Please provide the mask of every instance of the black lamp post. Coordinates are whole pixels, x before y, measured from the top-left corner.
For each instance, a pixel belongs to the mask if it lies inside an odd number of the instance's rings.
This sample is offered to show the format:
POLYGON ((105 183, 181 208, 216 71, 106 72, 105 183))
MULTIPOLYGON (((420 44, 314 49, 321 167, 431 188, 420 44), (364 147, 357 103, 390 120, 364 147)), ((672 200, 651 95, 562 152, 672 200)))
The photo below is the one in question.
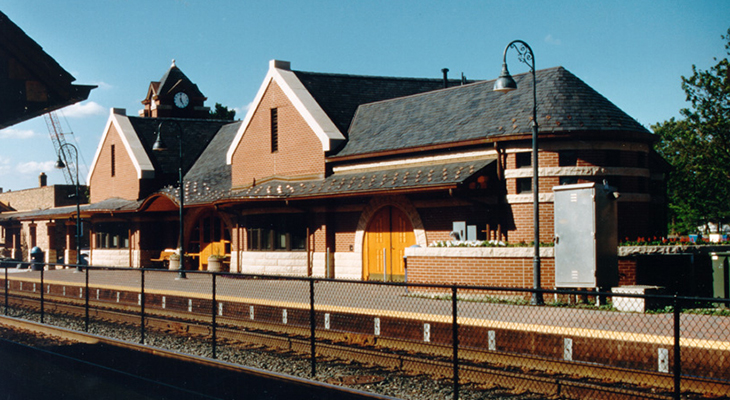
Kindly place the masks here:
POLYGON ((81 265, 80 267, 81 261, 80 245, 81 237, 81 224, 80 209, 79 182, 78 171, 79 167, 78 160, 78 149, 73 144, 67 143, 63 143, 59 148, 58 160, 55 164, 55 168, 62 169, 67 167, 65 163, 63 162, 62 157, 64 147, 69 146, 74 149, 75 156, 76 176, 75 188, 76 206, 76 268, 74 272, 82 272, 81 265))
MULTIPOLYGON (((179 189, 179 242, 178 253, 180 257, 180 261, 178 275, 177 279, 186 279, 186 275, 184 271, 184 221, 183 217, 184 203, 183 165, 182 140, 182 128, 177 121, 169 121, 176 123, 178 132, 179 155, 178 159, 179 163, 178 167, 179 189)), ((153 151, 163 151, 167 150, 167 146, 164 143, 161 137, 161 129, 163 122, 160 122, 157 129, 157 136, 152 148, 153 151)))
MULTIPOLYGON (((502 71, 499 77, 495 82, 493 90, 505 93, 517 89, 517 84, 507 70, 506 56, 508 49, 513 48, 518 52, 518 60, 527 65, 532 73, 533 93, 532 128, 532 158, 533 176, 532 180, 533 204, 534 247, 533 268, 533 288, 539 290, 541 286, 539 242, 540 244, 539 229, 539 196, 538 173, 538 134, 537 111, 536 88, 536 77, 533 51, 528 44, 520 40, 515 40, 506 45, 503 55, 503 60, 502 71)), ((532 294, 531 304, 538 305, 544 304, 542 294, 536 291, 532 294)))

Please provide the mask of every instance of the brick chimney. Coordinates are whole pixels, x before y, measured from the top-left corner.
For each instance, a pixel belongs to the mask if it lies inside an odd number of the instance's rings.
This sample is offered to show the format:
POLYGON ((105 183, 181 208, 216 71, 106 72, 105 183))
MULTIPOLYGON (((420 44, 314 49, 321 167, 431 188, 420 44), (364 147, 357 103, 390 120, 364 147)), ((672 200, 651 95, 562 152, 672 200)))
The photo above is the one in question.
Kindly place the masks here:
POLYGON ((46 187, 47 185, 47 175, 43 172, 41 172, 39 176, 39 187, 46 187))

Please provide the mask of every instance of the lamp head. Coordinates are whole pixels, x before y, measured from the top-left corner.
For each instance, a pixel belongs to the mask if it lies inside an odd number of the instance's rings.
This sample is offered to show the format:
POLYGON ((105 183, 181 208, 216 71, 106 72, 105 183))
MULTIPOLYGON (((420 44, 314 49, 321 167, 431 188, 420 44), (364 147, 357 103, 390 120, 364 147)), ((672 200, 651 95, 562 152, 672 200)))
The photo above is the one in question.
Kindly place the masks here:
POLYGON ((498 79, 495 81, 493 89, 495 91, 506 93, 517 89, 517 85, 516 83, 508 71, 506 63, 503 62, 502 71, 498 79))
POLYGON ((158 136, 152 147, 152 150, 155 151, 163 151, 167 150, 167 147, 163 141, 158 134, 158 136))
POLYGON ((54 165, 55 168, 57 169, 61 169, 66 168, 65 162, 64 164, 59 154, 59 157, 54 165))
POLYGON ((161 122, 158 126, 156 139, 152 147, 153 152, 154 151, 163 151, 167 150, 167 147, 161 137, 161 128, 162 124, 161 122))

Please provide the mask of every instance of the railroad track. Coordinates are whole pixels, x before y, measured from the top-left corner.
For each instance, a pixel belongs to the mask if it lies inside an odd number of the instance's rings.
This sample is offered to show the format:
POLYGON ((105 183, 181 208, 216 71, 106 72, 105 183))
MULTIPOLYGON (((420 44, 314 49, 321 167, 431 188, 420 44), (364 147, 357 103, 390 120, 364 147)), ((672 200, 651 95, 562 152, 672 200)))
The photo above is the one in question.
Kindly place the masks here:
MULTIPOLYGON (((591 364, 572 362, 476 349, 459 348, 459 374, 461 382, 489 386, 506 387, 571 398, 650 399, 668 399, 671 393, 673 382, 671 375, 591 364), (646 387, 646 382, 651 382, 653 387, 646 387)), ((451 346, 317 329, 316 334, 316 357, 354 361, 405 372, 449 378, 453 367, 451 346)), ((167 331, 207 338, 229 344, 252 344, 308 355, 312 346, 309 327, 271 323, 231 317, 216 317, 217 329, 212 333, 212 315, 197 314, 174 309, 148 308, 144 319, 146 329, 167 331)), ((141 319, 138 305, 91 301, 93 320, 115 321, 139 326, 141 319)), ((84 317, 84 300, 60 296, 46 295, 46 311, 84 317)), ((713 380, 683 377, 682 391, 722 396, 730 392, 730 386, 713 380)), ((20 307, 38 307, 39 293, 12 293, 10 305, 20 307)))
POLYGON ((6 364, 0 369, 9 374, 30 376, 30 386, 23 387, 18 395, 24 398, 39 398, 50 393, 61 393, 79 399, 93 399, 107 396, 111 393, 118 397, 149 399, 163 398, 208 399, 238 398, 243 395, 248 399, 295 399, 310 400, 329 398, 352 400, 398 400, 391 397, 250 368, 234 364, 161 349, 13 318, 0 317, 0 326, 34 332, 83 346, 83 350, 65 349, 61 346, 57 351, 35 350, 22 346, 6 343, 0 338, 0 351, 6 364), (196 376, 195 380, 186 380, 181 384, 162 371, 174 371, 177 376, 196 376), (33 392, 35 387, 43 387, 47 392, 33 392), (30 365, 37 357, 42 365, 30 365), (23 365, 27 371, 17 369, 23 365), (225 387, 221 387, 220 382, 226 382, 225 387))

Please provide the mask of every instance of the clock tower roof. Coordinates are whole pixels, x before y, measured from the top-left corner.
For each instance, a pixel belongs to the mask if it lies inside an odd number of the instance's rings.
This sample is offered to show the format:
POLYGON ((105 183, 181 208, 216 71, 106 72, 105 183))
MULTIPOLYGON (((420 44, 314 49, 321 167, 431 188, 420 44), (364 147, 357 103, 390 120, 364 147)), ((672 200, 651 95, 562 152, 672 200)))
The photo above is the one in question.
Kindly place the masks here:
POLYGON ((193 118, 206 118, 209 112, 209 108, 204 106, 204 103, 207 99, 203 93, 199 90, 198 86, 189 79, 176 65, 175 60, 173 60, 172 64, 159 81, 154 81, 150 83, 146 97, 141 103, 146 107, 140 111, 140 116, 147 117, 170 117, 193 118), (189 105, 180 108, 180 104, 175 105, 175 96, 182 92, 183 92, 189 101, 189 105))
POLYGON ((205 97, 195 84, 177 67, 173 59, 172 65, 159 81, 159 88, 157 92, 158 96, 175 95, 173 94, 179 91, 184 91, 191 97, 205 97))

